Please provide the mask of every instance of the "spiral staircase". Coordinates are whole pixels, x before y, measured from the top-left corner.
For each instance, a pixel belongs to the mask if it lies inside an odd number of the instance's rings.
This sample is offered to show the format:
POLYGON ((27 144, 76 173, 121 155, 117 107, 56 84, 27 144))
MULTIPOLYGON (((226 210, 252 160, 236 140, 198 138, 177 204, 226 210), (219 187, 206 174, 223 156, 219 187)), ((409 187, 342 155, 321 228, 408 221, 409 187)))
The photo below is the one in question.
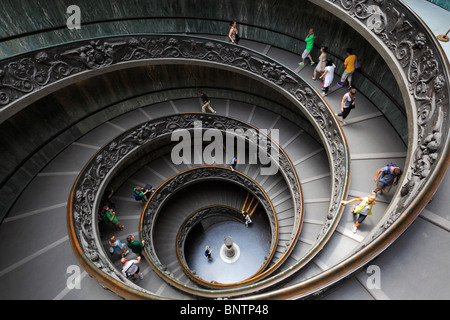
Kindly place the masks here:
MULTIPOLYGON (((448 164, 448 61, 444 59, 444 84, 434 82, 433 100, 424 106, 426 88, 412 92, 406 108, 402 127, 395 126, 391 114, 374 103, 374 99, 358 87, 357 108, 352 111, 345 126, 341 126, 336 118, 345 89, 337 85, 337 74, 328 96, 320 97, 320 81, 312 81, 313 66, 300 67, 298 54, 263 42, 243 38, 237 47, 227 43, 224 34, 194 34, 185 35, 158 34, 134 35, 107 38, 108 44, 127 47, 121 63, 116 60, 77 71, 77 65, 63 64, 95 41, 106 47, 103 37, 94 41, 68 43, 2 60, 2 71, 8 63, 33 56, 52 70, 60 69, 59 77, 12 98, 3 110, 2 122, 12 126, 9 120, 29 105, 57 103, 59 91, 62 96, 85 90, 96 81, 104 91, 95 92, 99 100, 105 95, 115 95, 122 81, 130 81, 137 89, 144 74, 154 81, 167 68, 169 74, 190 74, 194 83, 208 72, 214 74, 203 82, 201 88, 176 82, 170 89, 165 81, 155 92, 137 90, 125 98, 119 94, 112 100, 81 102, 100 105, 98 110, 80 120, 83 134, 77 134, 72 126, 59 133, 35 157, 50 155, 45 162, 33 159, 32 169, 23 161, 15 174, 19 178, 28 171, 37 171, 29 182, 17 188, 20 192, 3 215, 0 238, 6 245, 0 267, 0 295, 2 299, 171 299, 387 299, 446 298, 450 296, 446 283, 448 275, 445 249, 449 234, 446 192, 449 182, 444 172, 448 164), (276 174, 261 175, 264 166, 261 162, 239 161, 236 172, 229 171, 228 164, 235 151, 225 149, 224 161, 174 164, 171 153, 175 144, 169 137, 177 128, 195 132, 194 120, 227 136, 226 129, 252 129, 267 136, 276 174), (241 255, 235 265, 246 256, 252 257, 245 267, 252 272, 227 284, 210 280, 208 273, 214 269, 213 278, 232 269, 232 265, 220 265, 219 248, 214 247, 212 263, 205 260, 202 250, 205 243, 189 235, 199 252, 178 244, 181 230, 199 230, 188 225, 198 211, 207 208, 226 208, 237 213, 234 217, 221 215, 220 221, 236 221, 236 226, 216 224, 207 241, 221 241, 236 229, 235 240, 241 255), (373 178, 377 169, 392 161, 406 169, 401 181, 390 193, 378 196, 373 215, 367 218, 356 233, 351 232, 355 219, 349 208, 340 205, 340 200, 367 195, 374 187, 373 178), (115 236, 124 242, 128 234, 145 241, 145 257, 140 264, 144 279, 133 281, 122 277, 120 257, 109 255, 109 237, 115 236), (102 193, 113 188, 114 209, 125 229, 120 232, 98 220, 102 193), (221 73, 228 79, 247 80, 255 89, 254 95, 234 85, 220 87, 208 81, 221 73), (239 216, 250 195, 258 202, 251 225, 247 228, 239 216), (151 184, 156 190, 147 202, 137 201, 132 196, 133 187, 151 184), (200 113, 199 88, 209 93, 216 114, 200 113), (381 272, 382 287, 371 287, 374 267, 381 272), (168 56, 143 57, 142 46, 150 53, 152 48, 168 56), (427 145, 435 140, 437 132, 440 144, 433 152, 427 145), (201 60, 196 53, 208 52, 201 60), (435 108, 425 115, 428 104, 435 108), (238 79, 228 75, 239 73, 238 79), (219 58, 210 57, 218 51, 219 58)), ((333 1, 326 4, 335 15, 348 14, 342 19, 359 31, 359 7, 333 1)), ((387 41, 377 25, 371 29, 377 42, 387 41)), ((199 159, 209 144, 204 141, 197 150, 199 159)), ((400 47, 397 58, 401 62, 408 53, 400 47)), ((252 139, 245 139, 247 152, 251 149, 252 139)), ((405 80, 397 65, 396 78, 405 80)), ((136 256, 131 251, 126 257, 133 260, 136 256)), ((41 130, 49 125, 40 122, 41 130)), ((409 80, 419 75, 410 73, 409 80)), ((320 1, 310 1, 320 7, 320 1)))

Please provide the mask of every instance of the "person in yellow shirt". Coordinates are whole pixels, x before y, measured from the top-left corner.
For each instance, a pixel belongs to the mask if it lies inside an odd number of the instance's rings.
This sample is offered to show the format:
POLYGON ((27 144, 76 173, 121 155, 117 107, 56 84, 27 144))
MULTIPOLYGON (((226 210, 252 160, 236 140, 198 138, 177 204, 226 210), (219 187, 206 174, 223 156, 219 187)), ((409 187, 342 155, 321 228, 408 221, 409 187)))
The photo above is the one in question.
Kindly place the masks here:
POLYGON ((372 214, 372 208, 374 204, 376 204, 375 200, 376 198, 376 193, 371 192, 373 193, 370 194, 366 197, 360 197, 349 200, 348 201, 342 200, 341 203, 344 206, 351 202, 357 201, 361 202, 357 205, 353 205, 352 208, 352 212, 355 216, 359 214, 358 220, 356 222, 352 229, 353 233, 356 233, 359 226, 365 219, 367 216, 372 214))
POLYGON ((352 48, 347 48, 346 52, 347 56, 347 57, 344 62, 344 65, 345 69, 341 77, 341 79, 338 83, 339 86, 342 87, 344 83, 347 79, 349 84, 348 88, 349 90, 352 86, 351 84, 352 80, 352 76, 355 70, 355 65, 357 58, 352 52, 353 52, 352 48))

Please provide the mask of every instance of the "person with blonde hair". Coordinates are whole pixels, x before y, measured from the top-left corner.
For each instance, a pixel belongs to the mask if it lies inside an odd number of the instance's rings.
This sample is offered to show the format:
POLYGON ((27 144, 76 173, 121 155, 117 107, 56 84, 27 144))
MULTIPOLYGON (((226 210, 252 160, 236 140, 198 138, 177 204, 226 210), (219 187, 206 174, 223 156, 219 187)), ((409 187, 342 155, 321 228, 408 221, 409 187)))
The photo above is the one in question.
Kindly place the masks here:
POLYGON ((129 253, 128 249, 127 251, 124 244, 118 239, 114 236, 112 236, 109 241, 109 243, 111 247, 110 253, 113 255, 115 252, 122 251, 121 253, 121 257, 123 257, 129 253))
POLYGON ((367 216, 372 214, 372 208, 374 204, 376 204, 375 200, 376 198, 376 193, 373 192, 366 197, 360 197, 349 200, 348 201, 342 200, 341 203, 344 206, 351 202, 353 202, 360 201, 358 205, 353 205, 352 208, 352 212, 355 216, 359 214, 358 220, 356 222, 352 229, 353 233, 356 233, 359 226, 365 219, 367 216))

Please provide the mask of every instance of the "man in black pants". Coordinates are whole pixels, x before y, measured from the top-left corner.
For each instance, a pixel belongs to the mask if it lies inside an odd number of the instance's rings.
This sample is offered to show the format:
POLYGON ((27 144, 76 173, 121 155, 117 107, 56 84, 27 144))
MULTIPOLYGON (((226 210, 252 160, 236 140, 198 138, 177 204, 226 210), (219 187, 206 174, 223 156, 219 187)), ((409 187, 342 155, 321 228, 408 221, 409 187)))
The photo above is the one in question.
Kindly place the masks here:
POLYGON ((344 120, 349 114, 351 110, 355 108, 355 100, 356 90, 355 88, 351 88, 348 93, 345 94, 342 99, 341 104, 341 113, 335 115, 337 116, 341 116, 342 118, 341 122, 344 126, 346 124, 344 120))

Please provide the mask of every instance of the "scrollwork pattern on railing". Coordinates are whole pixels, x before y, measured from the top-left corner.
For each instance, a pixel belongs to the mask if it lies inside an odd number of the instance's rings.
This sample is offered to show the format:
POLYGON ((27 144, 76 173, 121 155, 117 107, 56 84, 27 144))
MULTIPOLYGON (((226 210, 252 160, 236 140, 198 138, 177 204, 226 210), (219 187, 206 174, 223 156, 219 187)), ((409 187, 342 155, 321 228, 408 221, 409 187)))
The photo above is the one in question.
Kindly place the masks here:
MULTIPOLYGON (((226 132, 230 130, 234 132, 246 131, 254 128, 237 120, 216 115, 195 114, 184 113, 165 117, 146 122, 121 134, 102 148, 97 153, 80 174, 73 188, 74 197, 69 205, 72 209, 73 216, 71 221, 77 241, 82 251, 78 254, 83 254, 103 272, 122 281, 126 281, 112 264, 107 256, 96 240, 98 232, 96 225, 98 208, 99 204, 97 202, 112 172, 119 166, 121 161, 130 156, 141 147, 165 135, 169 135, 178 129, 194 129, 197 122, 201 121, 203 129, 214 128, 226 132)), ((283 152, 279 150, 279 170, 288 183, 292 196, 292 200, 297 211, 292 234, 301 227, 301 190, 299 181, 294 168, 290 165, 290 161, 283 152)), ((257 190, 246 180, 235 174, 230 175, 231 171, 224 167, 210 170, 221 171, 219 176, 215 173, 212 177, 217 178, 221 175, 225 180, 234 181, 240 177, 242 179, 236 182, 253 191, 259 200, 268 211, 271 206, 266 202, 262 190, 257 190)), ((175 186, 173 181, 166 188, 156 193, 149 204, 148 210, 153 210, 156 203, 169 195, 174 191, 175 186)), ((180 180, 174 180, 181 185, 198 178, 211 176, 212 171, 204 171, 204 173, 197 173, 195 177, 191 176, 180 180)), ((152 220, 145 227, 151 228, 152 220)), ((272 235, 277 236, 274 230, 272 235)), ((275 214, 272 209, 271 216, 275 214)), ((160 268, 164 267, 156 263, 160 268)))
MULTIPOLYGON (((245 223, 241 213, 239 209, 234 208, 223 205, 214 205, 202 208, 201 208, 189 216, 182 224, 178 232, 176 240, 177 254, 178 262, 182 265, 185 272, 189 277, 201 285, 205 286, 205 281, 199 277, 194 270, 192 270, 187 261, 184 250, 186 241, 190 233, 196 225, 207 219, 214 219, 218 217, 224 218, 228 221, 234 220, 243 224, 245 223)), ((265 256, 265 262, 258 272, 260 272, 264 269, 268 262, 270 262, 269 255, 265 256)), ((211 287, 209 281, 205 287, 211 287)), ((270 247, 274 247, 271 244, 270 247)))
POLYGON ((234 172, 227 167, 207 166, 195 168, 182 172, 168 180, 160 186, 150 198, 142 217, 141 233, 142 237, 145 241, 145 249, 151 263, 159 270, 163 272, 171 278, 172 274, 160 261, 154 246, 153 233, 160 210, 167 201, 181 189, 191 184, 200 183, 209 179, 220 180, 236 184, 252 194, 262 206, 268 217, 271 231, 271 248, 272 256, 275 252, 275 248, 278 238, 276 213, 270 201, 262 188, 248 177, 238 171, 234 172))
MULTIPOLYGON (((94 76, 101 70, 108 71, 109 67, 120 68, 128 68, 131 62, 162 63, 185 59, 188 64, 214 63, 221 68, 239 69, 246 72, 286 94, 289 98, 312 122, 317 129, 328 153, 333 167, 332 194, 328 214, 322 233, 316 241, 322 244, 326 241, 324 235, 336 226, 342 212, 339 205, 346 192, 346 181, 348 173, 348 157, 345 140, 337 122, 319 94, 308 85, 294 72, 260 53, 224 42, 200 37, 148 35, 112 37, 68 43, 56 47, 52 47, 4 60, 0 62, 0 103, 2 107, 0 114, 7 108, 11 111, 4 114, 12 115, 15 105, 20 106, 25 96, 25 104, 32 100, 35 93, 41 96, 63 86, 65 81, 70 84, 73 80, 89 78, 90 70, 94 76), (334 170, 343 163, 345 168, 334 170)), ((157 136, 181 128, 192 120, 187 117, 175 117, 146 123, 111 142, 98 153, 81 174, 74 194, 73 211, 76 236, 83 249, 99 268, 112 274, 117 273, 94 241, 96 229, 92 225, 96 219, 95 202, 111 170, 134 149, 150 141, 157 136)), ((286 173, 292 165, 288 159, 283 160, 280 156, 279 167, 290 187, 296 209, 301 207, 299 185, 296 173, 286 173)), ((233 120, 222 121, 219 117, 211 117, 217 126, 227 123, 232 129, 233 120)), ((300 217, 295 222, 296 227, 300 228, 300 217)), ((293 232, 291 242, 300 234, 293 232)), ((235 126, 242 126, 236 121, 235 126)), ((114 276, 120 278, 120 273, 114 276)))
MULTIPOLYGON (((70 43, 60 47, 52 47, 11 62, 14 58, 0 62, 0 101, 5 107, 12 104, 21 97, 34 92, 59 80, 90 70, 96 70, 122 63, 139 60, 162 59, 183 59, 213 62, 244 70, 256 75, 274 84, 292 95, 305 109, 313 121, 317 121, 319 130, 325 143, 330 146, 338 144, 337 153, 331 155, 333 165, 342 164, 342 157, 346 158, 345 144, 337 124, 332 118, 330 111, 323 102, 318 94, 295 73, 267 57, 251 50, 223 42, 210 39, 178 36, 145 35, 137 36, 115 37, 70 43), (6 71, 10 74, 20 74, 22 82, 27 84, 25 90, 11 77, 1 77, 6 71), (46 74, 46 80, 38 86, 40 74, 46 74), (40 72, 25 72, 21 70, 40 70, 40 72)), ((345 184, 348 170, 337 170, 334 175, 333 188, 329 217, 335 222, 339 219, 338 212, 339 203, 345 192, 345 184)))
MULTIPOLYGON (((87 71, 96 70, 132 61, 159 59, 185 59, 191 62, 196 61, 212 62, 244 70, 274 84, 282 90, 291 94, 306 111, 313 121, 317 121, 322 138, 327 145, 339 144, 338 150, 345 150, 345 144, 337 124, 332 118, 331 111, 326 106, 318 94, 295 73, 260 53, 224 42, 201 38, 179 36, 141 35, 133 36, 115 37, 69 43, 59 47, 53 47, 31 54, 27 54, 22 58, 13 58, 0 62, 0 102, 5 108, 11 106, 20 99, 56 82, 87 71), (7 75, 21 75, 17 79, 7 75)), ((334 194, 342 196, 333 198, 330 213, 334 219, 338 219, 336 210, 345 191, 345 182, 347 175, 341 169, 334 174, 335 183, 333 185, 334 194)), ((346 157, 345 153, 332 155, 333 164, 341 163, 340 157, 346 157)))

